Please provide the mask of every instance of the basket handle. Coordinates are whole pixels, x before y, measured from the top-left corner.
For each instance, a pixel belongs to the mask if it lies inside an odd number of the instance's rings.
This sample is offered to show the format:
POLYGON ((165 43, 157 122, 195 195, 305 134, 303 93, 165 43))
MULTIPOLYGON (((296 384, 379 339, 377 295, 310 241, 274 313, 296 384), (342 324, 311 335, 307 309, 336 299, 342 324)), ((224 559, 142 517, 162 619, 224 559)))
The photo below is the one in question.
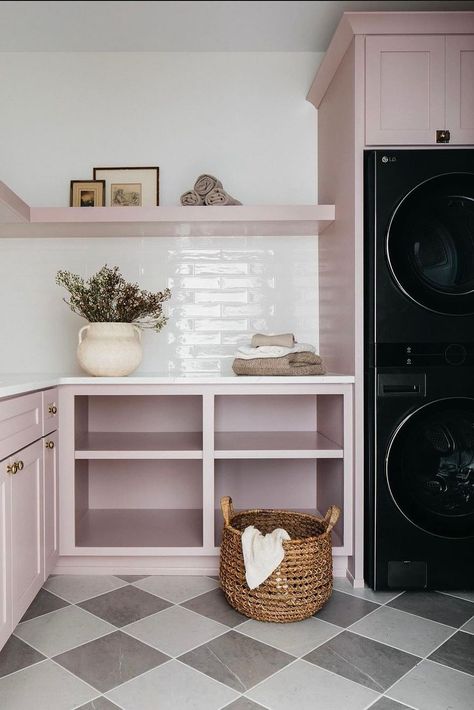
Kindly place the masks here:
POLYGON ((326 514, 324 519, 327 524, 326 533, 330 532, 333 528, 337 522, 340 516, 340 510, 337 506, 333 505, 328 510, 326 514))
POLYGON ((225 496, 221 498, 220 503, 225 525, 228 526, 231 520, 234 515, 234 511, 231 497, 225 496))

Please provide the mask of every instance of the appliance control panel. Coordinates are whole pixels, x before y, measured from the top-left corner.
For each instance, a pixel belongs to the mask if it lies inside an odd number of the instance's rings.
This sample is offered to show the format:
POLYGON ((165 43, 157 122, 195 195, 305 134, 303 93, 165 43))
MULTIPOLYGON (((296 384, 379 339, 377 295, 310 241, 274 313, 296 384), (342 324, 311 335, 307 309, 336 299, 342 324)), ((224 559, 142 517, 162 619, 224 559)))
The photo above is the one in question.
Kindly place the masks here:
POLYGON ((450 342, 436 343, 425 343, 407 342, 405 343, 378 343, 375 347, 375 363, 377 367, 404 367, 409 368, 416 367, 437 366, 470 367, 474 366, 474 342, 466 343, 454 343, 450 342))

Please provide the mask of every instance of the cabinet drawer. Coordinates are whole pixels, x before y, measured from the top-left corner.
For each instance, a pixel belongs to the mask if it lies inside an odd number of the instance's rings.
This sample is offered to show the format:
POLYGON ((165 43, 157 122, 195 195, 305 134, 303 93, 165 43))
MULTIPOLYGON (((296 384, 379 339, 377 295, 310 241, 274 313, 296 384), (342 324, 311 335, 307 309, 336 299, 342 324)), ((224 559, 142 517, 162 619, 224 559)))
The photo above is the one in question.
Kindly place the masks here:
POLYGON ((0 460, 33 442, 42 436, 42 394, 38 392, 0 402, 0 460))
POLYGON ((43 404, 43 435, 45 435, 57 429, 58 429, 58 416, 59 412, 58 405, 58 388, 52 388, 42 392, 43 404))

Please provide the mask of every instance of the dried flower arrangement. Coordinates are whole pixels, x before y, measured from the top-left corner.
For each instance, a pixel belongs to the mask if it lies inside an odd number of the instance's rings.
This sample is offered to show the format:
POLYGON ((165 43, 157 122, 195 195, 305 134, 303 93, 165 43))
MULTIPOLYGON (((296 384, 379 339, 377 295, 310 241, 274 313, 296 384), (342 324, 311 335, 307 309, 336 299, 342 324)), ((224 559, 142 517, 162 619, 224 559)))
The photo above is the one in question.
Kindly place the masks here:
POLYGON ((87 319, 90 323, 97 322, 109 322, 132 323, 142 329, 148 328, 159 332, 165 325, 168 319, 162 312, 163 303, 171 297, 171 291, 167 288, 160 292, 154 293, 140 289, 138 284, 127 282, 117 266, 111 268, 106 264, 95 274, 86 281, 77 274, 61 270, 57 272, 56 283, 69 291, 70 296, 69 300, 63 299, 69 306, 73 312, 87 319))

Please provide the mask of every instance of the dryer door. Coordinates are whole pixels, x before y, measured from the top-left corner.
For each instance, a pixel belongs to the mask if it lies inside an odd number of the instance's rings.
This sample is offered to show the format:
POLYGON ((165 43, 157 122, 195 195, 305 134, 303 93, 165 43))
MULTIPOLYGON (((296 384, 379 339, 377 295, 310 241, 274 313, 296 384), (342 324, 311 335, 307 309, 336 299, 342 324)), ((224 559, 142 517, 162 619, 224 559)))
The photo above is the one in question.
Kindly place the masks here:
POLYGON ((449 538, 461 538, 474 536, 474 398, 447 398, 430 403, 417 409, 401 422, 392 437, 386 454, 386 475, 391 495, 398 508, 413 524, 430 533, 449 538))
POLYGON ((423 307, 442 314, 465 315, 474 313, 474 173, 451 173, 437 176, 417 185, 397 206, 390 221, 386 239, 386 254, 392 276, 397 286, 411 299, 423 307))

